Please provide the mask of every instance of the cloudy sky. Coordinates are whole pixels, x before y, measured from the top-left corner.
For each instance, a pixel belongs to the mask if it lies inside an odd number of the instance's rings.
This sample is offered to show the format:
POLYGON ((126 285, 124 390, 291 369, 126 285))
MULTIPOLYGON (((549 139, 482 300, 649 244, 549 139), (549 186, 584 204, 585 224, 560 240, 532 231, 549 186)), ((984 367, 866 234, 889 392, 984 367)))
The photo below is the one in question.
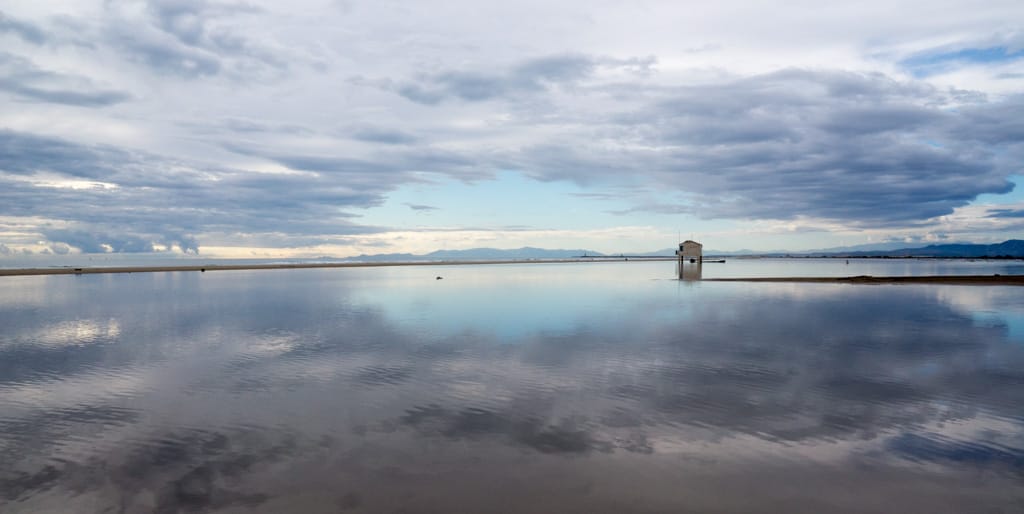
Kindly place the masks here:
POLYGON ((584 248, 613 253, 671 248, 679 236, 697 238, 713 249, 806 249, 889 241, 999 241, 1024 235, 1024 3, 1017 1, 824 2, 534 1, 251 0, 51 0, 0 3, 0 255, 172 251, 215 257, 311 256, 490 247, 584 248))

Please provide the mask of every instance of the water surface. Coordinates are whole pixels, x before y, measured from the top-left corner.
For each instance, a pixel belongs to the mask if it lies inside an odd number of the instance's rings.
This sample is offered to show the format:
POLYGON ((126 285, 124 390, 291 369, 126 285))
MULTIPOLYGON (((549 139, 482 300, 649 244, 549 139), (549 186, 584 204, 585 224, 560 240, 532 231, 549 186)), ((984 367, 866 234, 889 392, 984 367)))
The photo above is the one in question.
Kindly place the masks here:
POLYGON ((988 286, 700 283, 674 280, 673 262, 334 269, 18 277, 0 280, 0 512, 1020 512, 1024 504, 1024 292, 1013 286, 988 286))

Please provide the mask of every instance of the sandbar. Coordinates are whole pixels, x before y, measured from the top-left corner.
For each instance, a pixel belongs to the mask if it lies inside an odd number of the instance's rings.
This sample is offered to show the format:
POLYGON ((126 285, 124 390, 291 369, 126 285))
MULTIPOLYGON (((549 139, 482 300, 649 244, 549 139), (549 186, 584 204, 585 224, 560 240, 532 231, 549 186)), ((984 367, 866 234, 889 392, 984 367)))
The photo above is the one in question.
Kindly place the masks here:
MULTIPOLYGON (((0 276, 103 274, 110 273, 184 272, 328 268, 388 267, 395 266, 430 266, 562 263, 606 262, 611 259, 580 258, 576 259, 557 259, 446 261, 364 262, 250 264, 223 264, 152 266, 22 268, 0 269, 0 276)), ((753 277, 703 278, 704 282, 829 283, 854 284, 935 284, 958 285, 1024 285, 1024 275, 997 275, 941 275, 919 276, 859 276, 837 277, 753 277)), ((648 258, 647 260, 672 260, 675 258, 648 258)))
POLYGON ((606 262, 612 259, 599 259, 582 258, 578 259, 535 259, 450 261, 366 262, 302 263, 254 264, 217 264, 150 266, 52 267, 44 268, 20 268, 0 269, 0 276, 49 275, 67 275, 119 273, 168 272, 196 272, 242 270, 265 270, 288 269, 373 267, 406 266, 429 266, 513 264, 606 262))
POLYGON ((871 284, 935 284, 958 285, 1024 285, 1024 275, 1000 275, 941 275, 919 276, 861 276, 839 277, 758 277, 736 278, 707 278, 702 281, 729 282, 765 282, 816 283, 871 284))

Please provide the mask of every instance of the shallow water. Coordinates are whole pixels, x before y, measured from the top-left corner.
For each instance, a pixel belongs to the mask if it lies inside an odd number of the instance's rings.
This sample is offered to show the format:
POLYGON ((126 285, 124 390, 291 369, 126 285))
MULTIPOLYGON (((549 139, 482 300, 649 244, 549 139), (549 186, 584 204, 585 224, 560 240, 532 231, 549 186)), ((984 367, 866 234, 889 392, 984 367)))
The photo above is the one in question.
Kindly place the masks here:
MULTIPOLYGON (((1020 512, 1024 505, 1024 290, 1011 286, 756 284, 677 281, 672 262, 600 263, 0 277, 0 512, 1020 512)), ((747 263, 749 273, 775 274, 747 263)))

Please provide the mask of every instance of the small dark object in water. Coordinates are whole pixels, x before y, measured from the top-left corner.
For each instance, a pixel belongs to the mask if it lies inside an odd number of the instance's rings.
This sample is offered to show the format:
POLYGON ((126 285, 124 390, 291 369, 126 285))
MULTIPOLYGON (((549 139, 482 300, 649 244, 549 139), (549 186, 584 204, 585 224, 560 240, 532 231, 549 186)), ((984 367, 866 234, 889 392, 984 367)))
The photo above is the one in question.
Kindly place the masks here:
POLYGON ((444 278, 440 276, 438 276, 434 279, 437 280, 441 280, 444 278))
POLYGON ((201 272, 205 272, 205 268, 201 268, 200 272, 201 270, 201 272))
POLYGON ((696 259, 692 258, 690 259, 690 263, 695 263, 696 261, 696 259))
POLYGON ((74 270, 75 274, 81 274, 83 271, 83 269, 81 268, 75 268, 74 270))

